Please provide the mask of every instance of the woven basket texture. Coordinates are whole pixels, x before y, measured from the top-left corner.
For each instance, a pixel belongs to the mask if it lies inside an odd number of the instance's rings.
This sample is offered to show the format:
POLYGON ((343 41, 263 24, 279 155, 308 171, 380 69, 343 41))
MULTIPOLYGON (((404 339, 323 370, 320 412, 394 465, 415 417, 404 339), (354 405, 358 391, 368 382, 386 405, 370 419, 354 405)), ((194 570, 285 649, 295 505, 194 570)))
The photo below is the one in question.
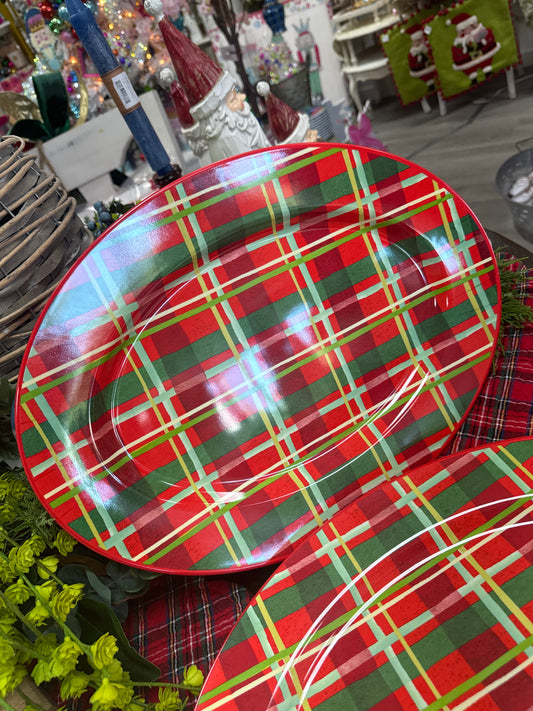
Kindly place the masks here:
POLYGON ((29 337, 43 307, 57 284, 72 264, 92 241, 92 236, 76 213, 76 200, 68 196, 58 177, 39 168, 33 155, 26 153, 24 140, 15 136, 5 136, 0 139, 0 377, 7 376, 12 382, 17 379, 22 359, 29 337))

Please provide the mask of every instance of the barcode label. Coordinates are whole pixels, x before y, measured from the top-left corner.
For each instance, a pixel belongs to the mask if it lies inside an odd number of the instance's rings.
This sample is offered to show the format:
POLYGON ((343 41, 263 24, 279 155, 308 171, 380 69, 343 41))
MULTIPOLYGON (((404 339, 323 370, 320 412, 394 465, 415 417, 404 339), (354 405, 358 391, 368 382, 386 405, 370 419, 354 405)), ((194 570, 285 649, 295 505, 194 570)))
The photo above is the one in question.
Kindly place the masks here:
POLYGON ((135 92, 128 76, 123 72, 111 77, 116 92, 126 110, 137 104, 139 100, 135 92))

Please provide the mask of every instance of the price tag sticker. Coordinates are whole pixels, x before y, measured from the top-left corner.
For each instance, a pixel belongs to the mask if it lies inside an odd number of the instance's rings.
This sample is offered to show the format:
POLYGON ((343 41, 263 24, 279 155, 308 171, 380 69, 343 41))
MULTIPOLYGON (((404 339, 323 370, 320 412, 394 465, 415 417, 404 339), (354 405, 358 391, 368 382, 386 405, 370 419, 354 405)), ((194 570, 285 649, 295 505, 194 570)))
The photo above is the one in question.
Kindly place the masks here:
POLYGON ((134 89, 128 76, 121 67, 117 67, 102 76, 102 79, 114 102, 122 115, 126 114, 136 109, 141 106, 140 101, 134 89))
POLYGON ((138 98, 128 76, 123 72, 112 77, 112 81, 116 92, 119 96, 122 103, 125 109, 128 110, 138 103, 138 98))
POLYGON ((387 43, 389 41, 389 37, 388 33, 385 33, 381 35, 381 40, 383 43, 387 43))

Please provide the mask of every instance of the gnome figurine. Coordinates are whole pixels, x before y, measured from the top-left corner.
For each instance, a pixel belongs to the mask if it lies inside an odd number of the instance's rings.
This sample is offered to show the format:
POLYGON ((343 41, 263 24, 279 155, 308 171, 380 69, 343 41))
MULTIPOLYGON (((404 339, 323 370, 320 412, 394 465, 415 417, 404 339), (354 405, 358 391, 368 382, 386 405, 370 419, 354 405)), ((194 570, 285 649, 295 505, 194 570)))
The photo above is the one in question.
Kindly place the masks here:
POLYGON ((233 77, 226 71, 214 63, 206 53, 191 41, 163 14, 161 0, 145 0, 144 7, 157 21, 174 66, 178 81, 190 106, 190 115, 199 128, 199 136, 206 142, 211 162, 231 157, 250 150, 266 147, 270 144, 259 123, 251 111, 249 104, 245 100, 245 96, 237 91, 233 77))
POLYGON ((316 130, 310 128, 309 117, 305 114, 297 112, 272 93, 268 82, 261 81, 256 86, 258 94, 265 100, 269 124, 273 135, 278 144, 283 144, 307 142, 316 142, 318 135, 316 130))
POLYGON ((199 124, 195 122, 190 113, 190 106, 184 91, 177 81, 173 70, 168 67, 164 67, 160 73, 159 77, 159 81, 162 87, 168 91, 172 99, 182 130, 182 134, 189 144, 192 151, 198 158, 201 166, 208 165, 211 161, 206 140, 202 138, 199 124))

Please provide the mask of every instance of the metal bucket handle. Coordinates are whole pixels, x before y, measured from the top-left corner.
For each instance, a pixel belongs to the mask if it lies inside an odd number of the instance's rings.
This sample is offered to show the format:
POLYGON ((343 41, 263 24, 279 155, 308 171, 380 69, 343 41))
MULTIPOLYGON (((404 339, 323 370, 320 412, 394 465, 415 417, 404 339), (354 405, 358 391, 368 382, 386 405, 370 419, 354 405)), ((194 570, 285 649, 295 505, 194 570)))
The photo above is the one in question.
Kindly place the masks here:
POLYGON ((533 141, 533 137, 528 137, 530 138, 523 139, 520 141, 515 142, 515 147, 518 152, 520 152, 523 150, 522 146, 527 143, 531 141, 533 141))

